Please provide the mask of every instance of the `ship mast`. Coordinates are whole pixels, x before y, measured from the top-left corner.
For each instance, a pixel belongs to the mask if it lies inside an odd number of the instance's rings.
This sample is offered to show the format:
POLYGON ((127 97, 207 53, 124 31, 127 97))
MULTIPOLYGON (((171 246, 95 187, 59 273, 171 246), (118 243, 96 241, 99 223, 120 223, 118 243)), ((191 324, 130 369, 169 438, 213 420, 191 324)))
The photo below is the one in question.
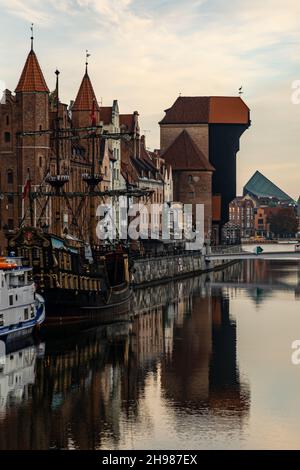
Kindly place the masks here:
MULTIPOLYGON (((82 175, 83 181, 87 184, 90 203, 89 208, 90 227, 89 236, 89 241, 92 246, 94 242, 94 234, 96 229, 95 222, 95 198, 92 196, 100 182, 103 180, 103 173, 96 173, 95 169, 96 149, 96 143, 98 150, 101 141, 100 138, 98 144, 97 141, 98 135, 97 135, 96 112, 96 103, 94 99, 93 101, 91 119, 91 129, 90 133, 88 137, 88 150, 91 146, 92 155, 91 168, 91 172, 82 175)), ((98 159, 99 161, 99 155, 97 155, 98 159)))
MULTIPOLYGON (((153 190, 137 188, 126 183, 126 189, 114 189, 101 191, 98 186, 103 179, 103 172, 97 172, 96 165, 96 159, 101 165, 101 145, 108 139, 119 140, 123 139, 128 141, 132 139, 132 133, 103 133, 103 127, 96 122, 96 104, 94 100, 91 118, 91 125, 87 127, 71 128, 61 128, 60 123, 59 78, 60 72, 56 69, 56 85, 55 94, 56 108, 53 128, 43 130, 19 132, 16 138, 21 139, 27 136, 48 135, 53 138, 54 142, 53 148, 55 153, 55 175, 48 172, 39 186, 33 192, 29 185, 29 201, 30 223, 34 227, 34 211, 33 204, 40 200, 42 201, 41 208, 36 225, 42 228, 42 221, 49 203, 53 198, 54 214, 54 234, 62 236, 61 213, 61 203, 63 199, 72 218, 69 228, 75 228, 80 238, 84 241, 81 224, 79 219, 86 200, 89 197, 89 241, 92 246, 94 242, 95 224, 95 199, 118 198, 122 196, 140 198, 152 194, 153 190), (65 191, 64 186, 69 182, 70 176, 61 172, 61 142, 66 140, 70 142, 75 141, 87 140, 87 148, 91 150, 90 171, 83 174, 82 178, 87 186, 86 190, 65 191), (75 199, 74 204, 69 202, 75 199)), ((19 192, 6 192, 0 194, 7 195, 20 196, 19 192)), ((27 215, 24 215, 20 226, 24 224, 27 215)))
POLYGON ((56 172, 58 176, 60 173, 60 161, 59 148, 60 144, 59 139, 59 129, 60 125, 59 114, 59 77, 60 71, 59 73, 58 68, 55 72, 56 76, 56 123, 56 136, 55 140, 56 144, 56 172))
MULTIPOLYGON (((59 198, 60 194, 64 194, 63 189, 64 185, 69 181, 69 175, 61 175, 60 160, 60 110, 59 103, 60 105, 59 96, 59 76, 60 74, 59 70, 55 70, 56 80, 55 98, 56 104, 56 112, 54 130, 55 149, 56 165, 56 174, 54 175, 49 174, 46 178, 45 181, 54 189, 55 193, 54 203, 55 209, 55 234, 61 237, 61 210, 59 198)), ((48 204, 48 200, 46 200, 46 204, 48 204)))

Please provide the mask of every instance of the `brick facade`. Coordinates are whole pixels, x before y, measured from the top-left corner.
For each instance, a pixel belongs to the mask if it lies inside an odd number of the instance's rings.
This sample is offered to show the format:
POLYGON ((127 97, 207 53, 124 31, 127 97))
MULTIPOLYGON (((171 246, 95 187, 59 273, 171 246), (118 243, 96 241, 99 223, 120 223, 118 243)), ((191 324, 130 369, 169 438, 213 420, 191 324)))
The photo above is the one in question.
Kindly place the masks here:
MULTIPOLYGON (((168 155, 168 161, 172 166, 173 172, 184 172, 190 170, 196 170, 207 171, 202 156, 213 166, 213 173, 206 177, 207 183, 207 193, 202 192, 197 187, 198 183, 194 183, 195 204, 205 199, 205 217, 206 237, 216 244, 220 238, 221 226, 228 221, 229 216, 228 209, 229 204, 236 195, 236 156, 239 149, 239 141, 242 134, 250 126, 250 113, 249 109, 240 97, 179 96, 170 108, 165 110, 165 115, 160 122, 160 143, 163 156, 168 155), (184 132, 193 142, 183 146, 178 151, 178 139, 184 132), (195 168, 195 162, 201 161, 202 167, 195 168), (201 159, 197 153, 195 147, 201 153, 201 159), (212 205, 214 209, 212 215, 212 205)), ((187 187, 180 187, 180 202, 184 203, 192 198, 186 194, 193 192, 187 187)), ((191 180, 194 174, 190 173, 191 180)), ((187 176, 183 176, 184 181, 187 176)))
MULTIPOLYGON (((71 115, 67 105, 60 103, 58 114, 55 92, 50 94, 35 54, 32 49, 28 56, 15 94, 5 90, 5 98, 0 105, 0 193, 15 193, 14 195, 2 194, 0 201, 0 251, 4 251, 6 246, 6 234, 17 230, 23 218, 26 224, 32 223, 28 208, 29 204, 28 198, 22 199, 23 186, 30 175, 32 191, 49 191, 50 187, 45 178, 57 174, 56 161, 56 145, 52 135, 42 131, 55 129, 58 115, 60 128, 67 129, 72 139, 63 139, 59 141, 60 175, 69 175, 69 180, 64 188, 66 192, 87 191, 87 186, 81 175, 91 173, 92 145, 89 139, 84 138, 83 133, 74 131, 75 126, 82 127, 91 126, 92 101, 96 100, 87 71, 84 76, 71 115), (41 130, 41 134, 23 136, 19 133, 41 130)), ((101 199, 96 198, 83 204, 81 210, 76 214, 82 198, 78 196, 67 201, 62 198, 52 198, 45 210, 46 197, 41 197, 33 203, 33 222, 57 235, 82 236, 86 241, 92 241, 96 234, 92 228, 92 240, 90 236, 91 226, 95 225, 95 210, 101 199)), ((99 185, 100 190, 110 189, 110 170, 109 149, 106 141, 97 139, 95 146, 95 173, 102 173, 103 180, 99 185)), ((95 111, 97 124, 101 121, 98 104, 95 111)))

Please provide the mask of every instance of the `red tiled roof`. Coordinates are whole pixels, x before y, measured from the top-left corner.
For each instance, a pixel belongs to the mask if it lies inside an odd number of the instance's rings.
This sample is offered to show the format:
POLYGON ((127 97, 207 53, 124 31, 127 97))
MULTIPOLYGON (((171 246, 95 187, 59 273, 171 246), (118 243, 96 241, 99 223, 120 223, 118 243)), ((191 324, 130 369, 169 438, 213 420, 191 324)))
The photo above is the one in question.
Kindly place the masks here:
POLYGON ((49 92, 48 88, 41 69, 37 58, 35 53, 32 49, 29 53, 26 61, 20 78, 17 86, 15 92, 49 92))
POLYGON ((93 102, 95 99, 96 106, 96 110, 99 111, 99 107, 97 101, 90 78, 86 72, 83 78, 76 98, 73 106, 72 110, 77 111, 91 111, 93 108, 93 102))
POLYGON ((100 113, 100 120, 103 121, 104 125, 106 125, 111 124, 112 120, 112 107, 105 107, 101 106, 100 113))
POLYGON ((224 124, 250 124, 250 112, 248 107, 240 97, 210 97, 209 123, 224 124))
POLYGON ((214 171, 213 167, 205 156, 200 150, 192 139, 189 133, 184 129, 174 141, 166 150, 161 156, 165 161, 171 165, 173 170, 187 170, 214 171))
POLYGON ((249 109, 240 97, 178 97, 170 109, 165 110, 166 115, 160 122, 160 124, 199 124, 203 123, 214 124, 249 124, 250 122, 249 109))

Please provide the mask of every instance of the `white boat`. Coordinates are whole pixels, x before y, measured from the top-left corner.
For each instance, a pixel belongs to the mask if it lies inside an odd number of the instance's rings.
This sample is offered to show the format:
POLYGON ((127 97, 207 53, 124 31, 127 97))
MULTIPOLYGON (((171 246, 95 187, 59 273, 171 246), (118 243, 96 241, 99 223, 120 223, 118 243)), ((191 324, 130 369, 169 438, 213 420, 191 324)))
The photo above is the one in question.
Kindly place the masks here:
POLYGON ((8 405, 20 403, 26 396, 28 398, 30 386, 35 383, 35 371, 37 359, 44 356, 45 344, 33 345, 31 338, 20 339, 17 343, 14 342, 6 343, 0 340, 0 415, 4 416, 8 405), (21 344, 25 341, 27 343, 21 344))
POLYGON ((11 257, 0 257, 0 337, 9 336, 23 336, 32 332, 34 328, 42 323, 45 318, 45 307, 44 300, 40 295, 35 292, 35 285, 32 279, 32 272, 31 268, 23 267, 21 258, 11 257))

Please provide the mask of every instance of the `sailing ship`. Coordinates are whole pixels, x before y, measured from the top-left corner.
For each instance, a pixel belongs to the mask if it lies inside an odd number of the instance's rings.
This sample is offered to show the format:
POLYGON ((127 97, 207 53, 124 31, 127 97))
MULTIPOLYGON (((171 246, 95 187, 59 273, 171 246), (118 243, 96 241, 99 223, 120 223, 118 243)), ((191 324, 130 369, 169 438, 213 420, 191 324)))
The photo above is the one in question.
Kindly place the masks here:
POLYGON ((45 311, 44 300, 40 295, 36 293, 36 288, 32 278, 32 270, 28 267, 22 266, 21 259, 14 257, 10 258, 0 257, 0 338, 8 337, 13 338, 26 335, 31 333, 34 328, 42 324, 45 318, 45 311))
POLYGON ((128 201, 132 198, 146 197, 152 192, 127 185, 124 189, 108 190, 100 190, 99 185, 103 179, 101 150, 106 139, 131 139, 132 135, 124 133, 114 134, 104 133, 102 127, 96 123, 95 114, 97 105, 94 99, 90 126, 77 128, 60 126, 61 120, 58 93, 58 71, 56 71, 56 82, 55 101, 56 112, 53 129, 23 132, 19 134, 19 139, 32 138, 48 135, 53 139, 54 156, 49 167, 53 170, 47 173, 41 184, 32 189, 29 170, 23 193, 29 214, 25 213, 18 232, 8 235, 8 249, 22 258, 24 267, 32 267, 37 290, 45 299, 47 322, 54 321, 73 323, 88 319, 93 320, 98 318, 98 314, 102 311, 112 310, 118 312, 127 304, 131 295, 129 258, 127 245, 117 240, 113 243, 106 243, 96 238, 96 202, 123 197, 128 201), (86 139, 87 143, 89 165, 87 171, 81 175, 84 188, 76 191, 65 190, 71 176, 61 164, 60 152, 65 142, 81 142, 86 139), (66 227, 59 214, 62 201, 72 215, 71 225, 66 227), (42 222, 49 207, 55 216, 50 227, 56 229, 50 233, 49 227, 42 222), (81 225, 88 216, 89 234, 84 236, 81 225), (38 216, 33 212, 38 200, 41 211, 38 216), (89 204, 88 215, 82 215, 82 208, 89 204))

